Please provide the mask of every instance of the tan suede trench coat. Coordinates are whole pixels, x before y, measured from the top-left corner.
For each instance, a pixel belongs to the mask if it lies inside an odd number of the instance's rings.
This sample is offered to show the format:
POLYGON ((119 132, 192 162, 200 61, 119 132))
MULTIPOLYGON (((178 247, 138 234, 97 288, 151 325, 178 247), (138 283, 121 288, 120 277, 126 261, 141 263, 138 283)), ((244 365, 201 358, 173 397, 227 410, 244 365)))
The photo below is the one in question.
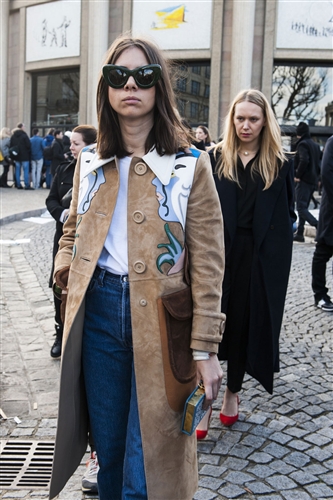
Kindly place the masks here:
MULTIPOLYGON (((217 353, 223 330, 224 316, 221 312, 221 293, 224 268, 224 245, 222 216, 208 155, 195 149, 160 157, 154 149, 142 158, 133 157, 129 171, 127 221, 128 243, 128 259, 134 360, 148 496, 150 500, 191 500, 197 488, 196 437, 180 433, 182 413, 170 408, 166 395, 157 304, 157 298, 172 291, 184 289, 184 253, 185 239, 188 250, 193 306, 191 348, 217 353)), ((50 499, 59 493, 79 464, 87 445, 87 410, 81 370, 81 347, 84 317, 85 293, 98 261, 110 226, 119 188, 118 161, 114 158, 100 161, 94 147, 82 151, 74 176, 73 197, 69 216, 55 261, 55 274, 70 265, 61 373, 58 425, 50 493, 50 499)))

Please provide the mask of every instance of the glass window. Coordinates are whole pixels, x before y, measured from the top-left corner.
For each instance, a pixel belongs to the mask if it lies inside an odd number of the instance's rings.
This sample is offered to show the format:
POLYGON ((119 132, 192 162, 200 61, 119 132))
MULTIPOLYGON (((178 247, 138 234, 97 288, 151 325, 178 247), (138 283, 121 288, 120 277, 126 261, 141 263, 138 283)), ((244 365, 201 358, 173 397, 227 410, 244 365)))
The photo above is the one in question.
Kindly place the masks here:
POLYGON ((37 127, 43 130, 43 135, 45 135, 47 129, 51 127, 63 130, 71 129, 78 125, 79 97, 79 69, 70 69, 66 71, 61 71, 33 74, 32 81, 32 113, 31 128, 37 127))
POLYGON ((332 86, 333 68, 328 67, 276 65, 273 70, 272 89, 272 107, 280 125, 294 125, 301 121, 306 121, 310 125, 325 126, 327 120, 328 108, 329 104, 332 100, 333 90, 332 86))
POLYGON ((183 77, 181 77, 177 79, 177 89, 183 92, 186 92, 187 78, 183 77))
POLYGON ((201 66, 197 65, 198 66, 192 66, 192 73, 194 73, 200 75, 201 73, 201 66))
POLYGON ((190 117, 195 120, 199 119, 198 118, 199 112, 199 104, 195 102, 191 102, 190 105, 190 117))
POLYGON ((175 90, 177 98, 178 109, 182 117, 184 117, 193 128, 200 124, 208 126, 209 112, 210 71, 210 62, 205 61, 199 62, 187 62, 182 61, 174 64, 175 70, 175 90))
POLYGON ((191 91, 192 95, 199 95, 200 93, 200 83, 196 81, 192 80, 191 83, 191 91))

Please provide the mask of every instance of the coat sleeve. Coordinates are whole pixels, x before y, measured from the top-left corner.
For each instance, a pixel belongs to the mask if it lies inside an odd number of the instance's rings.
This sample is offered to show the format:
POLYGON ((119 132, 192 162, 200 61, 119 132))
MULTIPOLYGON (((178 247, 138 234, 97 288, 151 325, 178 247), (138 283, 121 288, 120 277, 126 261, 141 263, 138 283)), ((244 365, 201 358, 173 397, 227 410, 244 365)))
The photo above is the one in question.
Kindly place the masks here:
POLYGON ((289 168, 288 175, 287 173, 286 180, 287 192, 288 202, 289 212, 292 224, 298 219, 294 210, 295 204, 295 193, 294 170, 294 163, 292 158, 288 158, 287 161, 289 168))
POLYGON ((59 250, 55 258, 54 277, 57 273, 57 272, 65 268, 70 268, 71 263, 76 230, 77 218, 77 208, 80 179, 80 157, 79 155, 75 170, 73 182, 72 200, 71 202, 69 216, 63 227, 63 234, 59 242, 59 250))
POLYGON ((328 140, 325 146, 321 167, 322 185, 325 190, 328 199, 330 204, 333 205, 333 135, 328 140))
POLYGON ((59 174, 57 170, 52 182, 50 191, 48 196, 46 199, 46 206, 48 210, 52 216, 56 221, 60 221, 61 215, 64 209, 61 204, 59 193, 59 174))
POLYGON ((190 273, 193 303, 193 315, 191 348, 212 352, 218 352, 218 344, 221 340, 224 327, 225 316, 221 311, 222 282, 224 274, 224 241, 223 224, 221 208, 212 174, 212 170, 208 154, 205 152, 200 155, 197 164, 188 205, 186 224, 186 241, 189 253, 190 273))

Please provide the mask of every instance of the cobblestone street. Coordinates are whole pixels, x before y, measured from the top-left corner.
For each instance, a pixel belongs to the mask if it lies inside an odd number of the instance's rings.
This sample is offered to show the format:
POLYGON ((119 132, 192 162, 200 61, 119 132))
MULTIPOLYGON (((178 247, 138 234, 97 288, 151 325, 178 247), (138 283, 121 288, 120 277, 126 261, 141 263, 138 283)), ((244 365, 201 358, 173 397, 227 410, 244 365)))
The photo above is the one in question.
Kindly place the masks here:
MULTIPOLYGON (((257 382, 248 377, 240 396, 240 419, 232 428, 222 428, 219 417, 223 386, 214 408, 210 431, 206 439, 198 443, 200 478, 199 488, 194 500, 229 499, 292 500, 333 499, 333 464, 332 435, 333 416, 332 397, 332 349, 333 315, 315 307, 311 287, 311 264, 314 247, 313 238, 307 237, 304 244, 294 243, 293 259, 280 344, 281 350, 281 372, 275 376, 274 396, 267 394, 257 382)), ((1 310, 1 346, 2 376, 1 407, 8 419, 1 419, 1 436, 2 446, 8 440, 53 441, 55 436, 60 363, 48 355, 53 341, 54 326, 52 293, 48 285, 51 263, 54 223, 51 218, 46 224, 19 220, 3 225, 1 236, 2 271, 1 310), (15 422, 14 417, 18 417, 20 423, 15 422)), ((85 468, 85 456, 80 467, 60 495, 58 499, 77 500, 90 497, 81 493, 81 478, 85 468)), ((2 489, 0 499, 47 499, 47 489, 27 489, 2 489)), ((327 282, 332 296, 332 268, 330 263, 327 270, 327 282)))

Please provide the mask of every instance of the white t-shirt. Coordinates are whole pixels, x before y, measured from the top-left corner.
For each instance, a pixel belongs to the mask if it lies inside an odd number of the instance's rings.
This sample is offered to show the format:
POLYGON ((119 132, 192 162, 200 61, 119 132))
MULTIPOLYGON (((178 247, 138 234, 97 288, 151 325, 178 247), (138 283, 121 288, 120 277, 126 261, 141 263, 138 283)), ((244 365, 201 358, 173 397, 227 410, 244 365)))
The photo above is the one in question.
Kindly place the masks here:
POLYGON ((104 245, 104 247, 98 260, 98 266, 114 274, 121 275, 128 275, 128 255, 127 232, 127 206, 128 184, 129 167, 131 162, 131 157, 125 157, 119 160, 119 172, 120 182, 118 195, 115 208, 110 226, 104 245))

